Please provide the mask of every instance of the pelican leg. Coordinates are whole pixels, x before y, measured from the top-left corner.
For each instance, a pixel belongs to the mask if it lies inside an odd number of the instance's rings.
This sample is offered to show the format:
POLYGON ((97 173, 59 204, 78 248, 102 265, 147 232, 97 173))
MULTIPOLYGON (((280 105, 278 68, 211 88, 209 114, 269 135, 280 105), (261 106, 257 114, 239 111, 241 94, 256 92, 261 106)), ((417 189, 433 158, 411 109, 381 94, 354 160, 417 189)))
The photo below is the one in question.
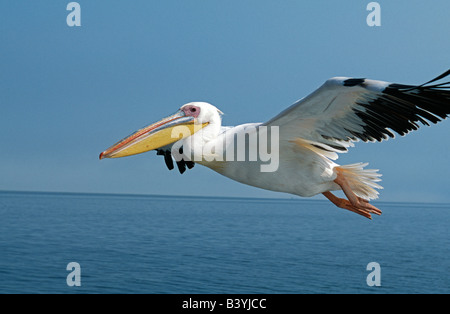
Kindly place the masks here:
POLYGON ((372 219, 371 214, 381 215, 382 212, 376 207, 372 205, 366 200, 359 197, 354 194, 347 182, 344 176, 338 173, 338 177, 333 181, 338 184, 342 189, 348 200, 341 198, 336 197, 335 195, 330 192, 324 192, 323 195, 338 207, 354 212, 367 218, 372 219))

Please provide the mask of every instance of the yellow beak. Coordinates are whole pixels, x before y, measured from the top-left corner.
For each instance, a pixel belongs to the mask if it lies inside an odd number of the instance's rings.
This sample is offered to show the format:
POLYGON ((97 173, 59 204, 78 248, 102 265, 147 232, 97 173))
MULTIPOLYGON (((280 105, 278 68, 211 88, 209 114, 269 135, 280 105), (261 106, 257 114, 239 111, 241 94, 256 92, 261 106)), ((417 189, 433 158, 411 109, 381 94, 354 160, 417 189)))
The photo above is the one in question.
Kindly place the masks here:
POLYGON ((129 136, 123 139, 100 154, 99 159, 110 158, 116 158, 134 155, 157 149, 173 143, 187 137, 192 135, 199 130, 208 125, 208 123, 200 124, 196 123, 196 119, 187 115, 181 110, 176 113, 168 117, 135 132, 129 136))

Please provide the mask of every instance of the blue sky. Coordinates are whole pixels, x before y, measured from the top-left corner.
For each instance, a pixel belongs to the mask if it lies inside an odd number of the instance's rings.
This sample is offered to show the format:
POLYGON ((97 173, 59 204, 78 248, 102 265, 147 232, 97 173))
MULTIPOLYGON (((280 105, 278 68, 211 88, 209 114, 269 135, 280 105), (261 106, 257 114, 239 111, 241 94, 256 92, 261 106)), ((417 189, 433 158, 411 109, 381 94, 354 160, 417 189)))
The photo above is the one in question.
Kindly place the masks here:
MULTIPOLYGON (((305 96, 332 76, 351 76, 414 84, 430 80, 450 68, 450 4, 449 0, 423 1, 381 1, 381 27, 369 27, 366 23, 368 1, 302 1, 230 0, 106 1, 78 1, 81 7, 81 27, 68 27, 66 23, 68 1, 2 1, 0 25, 0 190, 82 192, 264 197, 291 197, 242 185, 199 166, 183 175, 167 170, 162 159, 153 152, 129 158, 99 161, 99 153, 129 133, 173 112, 183 104, 192 101, 208 101, 223 110, 225 125, 266 121, 300 98, 305 96)), ((448 158, 450 143, 450 125, 448 121, 381 144, 359 143, 338 161, 343 164, 366 161, 383 173, 381 201, 450 202, 449 183, 450 164, 448 158)))

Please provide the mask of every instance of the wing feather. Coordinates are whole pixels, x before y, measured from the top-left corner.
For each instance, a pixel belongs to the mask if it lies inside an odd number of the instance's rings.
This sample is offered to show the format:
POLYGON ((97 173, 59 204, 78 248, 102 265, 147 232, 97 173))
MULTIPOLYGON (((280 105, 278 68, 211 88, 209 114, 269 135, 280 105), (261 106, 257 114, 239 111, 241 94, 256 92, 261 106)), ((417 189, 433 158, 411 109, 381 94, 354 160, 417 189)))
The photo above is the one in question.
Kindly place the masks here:
POLYGON ((434 82, 450 75, 450 69, 436 78, 424 84, 416 86, 392 83, 361 78, 334 77, 328 80, 319 88, 308 96, 300 100, 263 125, 279 127, 281 139, 292 142, 299 138, 306 140, 310 143, 324 144, 327 151, 343 152, 356 141, 381 141, 395 137, 395 133, 403 135, 419 128, 420 124, 425 125, 435 124, 442 120, 447 118, 450 113, 450 82, 429 85, 434 82))

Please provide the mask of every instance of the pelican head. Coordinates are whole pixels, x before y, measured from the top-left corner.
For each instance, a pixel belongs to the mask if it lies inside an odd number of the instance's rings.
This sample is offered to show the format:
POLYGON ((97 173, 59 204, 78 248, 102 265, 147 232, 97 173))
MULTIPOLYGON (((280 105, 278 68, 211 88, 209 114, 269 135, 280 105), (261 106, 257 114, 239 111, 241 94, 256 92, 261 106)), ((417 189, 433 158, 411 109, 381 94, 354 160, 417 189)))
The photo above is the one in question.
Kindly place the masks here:
POLYGON ((137 131, 118 142, 100 154, 100 159, 109 158, 116 158, 134 155, 157 149, 166 146, 190 136, 210 124, 215 124, 220 117, 221 111, 209 103, 201 102, 193 102, 184 105, 175 113, 159 121, 137 131), (174 130, 178 127, 178 131, 174 130))

